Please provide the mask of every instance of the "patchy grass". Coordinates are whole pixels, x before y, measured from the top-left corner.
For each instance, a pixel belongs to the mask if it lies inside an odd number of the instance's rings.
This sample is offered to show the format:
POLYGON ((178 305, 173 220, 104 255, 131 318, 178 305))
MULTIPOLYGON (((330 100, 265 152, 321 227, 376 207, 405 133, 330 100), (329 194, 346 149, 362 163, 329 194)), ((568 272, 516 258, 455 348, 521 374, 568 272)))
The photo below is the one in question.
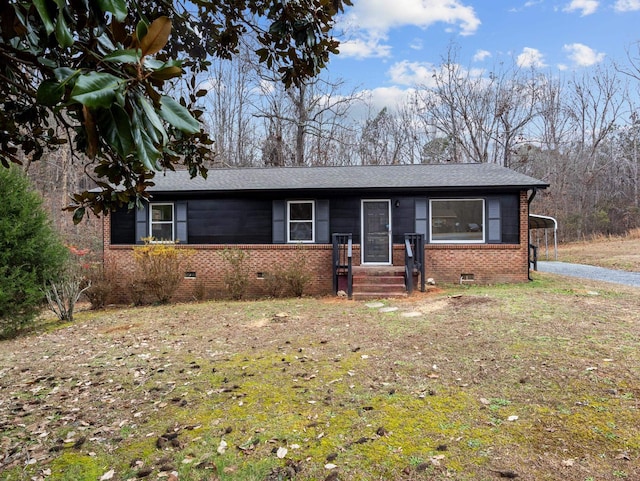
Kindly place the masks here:
POLYGON ((558 256, 560 261, 584 264, 636 272, 640 272, 640 229, 636 229, 626 236, 622 237, 614 236, 601 236, 587 241, 567 243, 559 245, 558 256))
POLYGON ((359 302, 331 299, 305 299, 249 302, 216 302, 77 313, 77 323, 0 343, 0 479, 95 480, 112 473, 112 479, 263 480, 493 480, 515 475, 524 480, 640 479, 640 350, 640 303, 637 289, 555 278, 537 273, 534 282, 518 285, 456 287, 387 303, 400 309, 385 313, 359 302), (405 317, 406 312, 420 312, 421 316, 405 317))

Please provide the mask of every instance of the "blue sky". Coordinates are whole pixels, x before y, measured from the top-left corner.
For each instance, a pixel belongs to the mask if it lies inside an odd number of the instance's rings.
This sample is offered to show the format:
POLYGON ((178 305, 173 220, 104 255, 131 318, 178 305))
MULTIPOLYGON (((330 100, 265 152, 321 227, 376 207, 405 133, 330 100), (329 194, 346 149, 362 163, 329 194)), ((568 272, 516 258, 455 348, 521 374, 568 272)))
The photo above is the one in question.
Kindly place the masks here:
POLYGON ((514 62, 524 68, 534 67, 550 74, 578 71, 611 61, 625 61, 628 49, 637 49, 636 43, 640 40, 640 0, 366 0, 355 0, 340 19, 335 34, 342 42, 340 55, 331 59, 328 71, 332 78, 343 78, 350 86, 372 91, 376 97, 394 97, 417 83, 426 83, 434 67, 440 64, 452 41, 459 47, 459 63, 468 68, 488 69, 501 62, 514 62))

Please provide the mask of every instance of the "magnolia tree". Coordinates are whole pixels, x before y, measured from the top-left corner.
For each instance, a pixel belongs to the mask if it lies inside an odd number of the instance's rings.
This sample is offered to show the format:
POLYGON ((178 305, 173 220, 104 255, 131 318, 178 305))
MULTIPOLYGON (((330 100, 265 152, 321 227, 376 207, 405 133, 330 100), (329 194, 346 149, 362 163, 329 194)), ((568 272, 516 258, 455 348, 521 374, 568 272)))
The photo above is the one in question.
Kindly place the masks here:
POLYGON ((198 89, 198 75, 207 70, 211 57, 229 59, 235 56, 243 36, 251 36, 256 43, 255 60, 276 71, 285 86, 300 85, 320 72, 339 45, 331 35, 334 18, 351 0, 230 0, 194 1, 187 5, 169 0, 91 0, 84 2, 57 0, 33 0, 22 2, 2 2, 0 8, 0 161, 5 167, 26 160, 38 160, 50 149, 64 143, 71 143, 74 154, 89 159, 85 169, 101 189, 74 194, 71 209, 77 222, 82 219, 87 208, 98 214, 123 205, 132 206, 144 196, 156 172, 184 164, 193 175, 206 175, 205 163, 212 154, 212 142, 200 122, 198 100, 208 92, 198 89))

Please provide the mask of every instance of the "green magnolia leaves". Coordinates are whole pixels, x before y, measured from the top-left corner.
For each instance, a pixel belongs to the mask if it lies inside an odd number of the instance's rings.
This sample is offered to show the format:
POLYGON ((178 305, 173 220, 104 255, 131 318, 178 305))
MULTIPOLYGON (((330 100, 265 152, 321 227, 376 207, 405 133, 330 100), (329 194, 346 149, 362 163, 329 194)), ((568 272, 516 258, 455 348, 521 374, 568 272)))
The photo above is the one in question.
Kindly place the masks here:
POLYGON ((171 152, 171 139, 166 124, 189 135, 200 133, 200 125, 187 108, 168 96, 148 96, 150 89, 131 88, 138 84, 144 84, 147 75, 159 83, 182 74, 181 62, 176 61, 162 62, 146 56, 159 52, 167 43, 171 30, 171 21, 166 17, 160 17, 139 32, 145 35, 138 40, 139 48, 118 48, 103 57, 104 63, 135 65, 136 69, 127 76, 121 77, 105 72, 94 72, 80 73, 68 70, 55 72, 60 82, 44 81, 38 93, 42 102, 52 106, 61 101, 64 94, 63 82, 74 82, 69 99, 97 112, 82 110, 88 132, 89 152, 97 152, 99 148, 93 134, 94 130, 100 132, 108 145, 123 159, 132 157, 150 171, 160 170, 159 161, 164 151, 171 152), (90 121, 96 121, 95 127, 90 126, 90 121))
POLYGON ((134 151, 134 143, 133 139, 130 119, 128 113, 119 104, 115 103, 110 109, 104 111, 97 121, 101 127, 107 141, 112 148, 119 154, 121 158, 126 158, 134 151))
POLYGON ((123 22, 126 18, 128 12, 126 2, 125 0, 96 0, 101 10, 105 12, 109 12, 113 14, 116 20, 123 22))
POLYGON ((196 78, 208 68, 212 57, 230 59, 237 55, 241 38, 259 24, 257 59, 278 70, 285 85, 302 82, 325 64, 328 53, 334 51, 337 44, 328 34, 336 14, 352 0, 307 0, 300 2, 226 0, 209 2, 197 1, 197 15, 188 5, 170 0, 131 2, 127 0, 20 0, 0 3, 1 34, 0 51, 12 52, 3 66, 5 77, 12 80, 0 84, 0 165, 19 163, 25 158, 35 161, 65 141, 74 143, 73 155, 87 154, 93 161, 94 178, 102 190, 72 195, 74 220, 79 221, 86 211, 104 212, 143 198, 155 172, 181 163, 193 174, 204 174, 206 161, 212 158, 212 141, 197 121, 202 113, 197 104, 208 92, 197 88, 196 78), (169 81, 188 91, 175 99, 167 95, 169 81), (190 75, 186 82, 179 84, 182 75, 190 75))
POLYGON ((200 127, 198 121, 192 117, 190 113, 187 109, 172 98, 168 96, 162 96, 161 101, 160 114, 162 118, 176 128, 188 134, 195 134, 200 131, 200 127))
POLYGON ((106 62, 123 63, 130 64, 135 64, 139 63, 142 57, 141 51, 137 49, 119 49, 107 55, 102 60, 106 62))
POLYGON ((108 73, 91 72, 78 76, 71 94, 71 98, 87 107, 94 108, 109 108, 113 102, 115 96, 115 92, 124 81, 120 78, 108 73))
POLYGON ((46 31, 47 35, 51 35, 55 30, 55 26, 49 14, 46 4, 46 0, 34 0, 33 3, 42 21, 46 31))
POLYGON ((36 98, 37 102, 47 106, 53 106, 62 101, 65 91, 64 85, 54 80, 46 80, 42 82, 38 88, 36 98))
POLYGON ((59 10, 57 21, 55 27, 55 34, 58 41, 61 47, 66 48, 73 46, 74 40, 73 35, 68 26, 64 14, 64 10, 59 10))

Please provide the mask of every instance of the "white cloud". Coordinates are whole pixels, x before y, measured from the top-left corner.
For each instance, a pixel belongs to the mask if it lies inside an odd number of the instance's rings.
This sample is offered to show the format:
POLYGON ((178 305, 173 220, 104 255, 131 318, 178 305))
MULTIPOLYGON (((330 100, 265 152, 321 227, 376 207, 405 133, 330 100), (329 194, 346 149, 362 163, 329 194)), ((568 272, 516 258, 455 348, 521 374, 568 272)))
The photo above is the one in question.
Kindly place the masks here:
POLYGON ((575 43, 571 44, 563 45, 563 49, 574 64, 580 67, 588 67, 600 62, 604 59, 605 55, 606 54, 597 52, 593 49, 581 43, 575 43))
POLYGON ((413 89, 404 89, 397 87, 380 87, 364 93, 367 97, 367 93, 372 104, 379 107, 389 107, 394 108, 405 103, 409 97, 414 91, 413 89))
POLYGON ((385 107, 393 111, 397 110, 399 106, 404 105, 414 97, 415 93, 415 89, 410 88, 404 89, 400 87, 395 86, 391 87, 381 87, 360 92, 364 101, 354 104, 350 111, 350 116, 357 120, 364 120, 371 117, 376 114, 385 107))
POLYGON ((625 12, 636 11, 640 10, 640 0, 617 0, 614 6, 615 11, 620 12, 625 12))
POLYGON ((525 68, 535 67, 536 68, 541 68, 546 67, 544 60, 544 56, 538 49, 527 47, 525 47, 522 52, 517 56, 516 61, 518 66, 525 68))
POLYGON ((520 7, 510 7, 509 12, 515 13, 523 11, 528 8, 534 7, 535 6, 544 2, 544 0, 529 0, 531 1, 527 1, 520 7))
POLYGON ((352 8, 348 10, 347 16, 355 20, 354 24, 368 30, 386 31, 395 27, 410 25, 426 28, 437 22, 459 25, 461 30, 462 34, 474 34, 480 24, 480 20, 476 15, 473 7, 461 4, 459 0, 398 0, 391 2, 387 0, 355 0, 352 8))
POLYGON ((414 38, 416 39, 413 39, 409 46, 411 49, 416 50, 422 50, 424 45, 423 44, 423 40, 419 38, 414 38))
MULTIPOLYGON (((414 26, 420 28, 427 28, 437 23, 445 23, 456 27, 462 35, 470 35, 475 33, 481 23, 472 6, 464 5, 461 0, 396 0, 392 2, 388 0, 354 0, 353 4, 339 20, 336 26, 338 30, 342 29, 350 39, 344 41, 348 48, 341 48, 341 56, 366 56, 368 52, 375 56, 381 56, 376 48, 364 48, 378 45, 366 40, 372 38, 386 38, 386 33, 393 29, 408 26, 414 26)), ((389 45, 380 45, 389 49, 389 45)))
POLYGON ((340 53, 339 58, 355 58, 359 59, 370 58, 383 58, 391 56, 391 46, 383 43, 386 39, 386 37, 376 36, 363 37, 365 36, 351 40, 345 40, 341 41, 339 48, 340 53))
POLYGON ((435 72, 433 65, 429 63, 415 62, 410 62, 405 60, 394 64, 389 68, 388 73, 392 82, 397 85, 414 86, 418 85, 422 86, 426 86, 433 83, 433 76, 435 72))
POLYGON ((491 52, 490 52, 486 50, 479 50, 474 54, 473 58, 473 62, 481 62, 492 56, 491 52))
POLYGON ((563 10, 567 12, 581 11, 581 16, 586 16, 595 13, 599 6, 599 1, 595 0, 572 0, 563 10))

